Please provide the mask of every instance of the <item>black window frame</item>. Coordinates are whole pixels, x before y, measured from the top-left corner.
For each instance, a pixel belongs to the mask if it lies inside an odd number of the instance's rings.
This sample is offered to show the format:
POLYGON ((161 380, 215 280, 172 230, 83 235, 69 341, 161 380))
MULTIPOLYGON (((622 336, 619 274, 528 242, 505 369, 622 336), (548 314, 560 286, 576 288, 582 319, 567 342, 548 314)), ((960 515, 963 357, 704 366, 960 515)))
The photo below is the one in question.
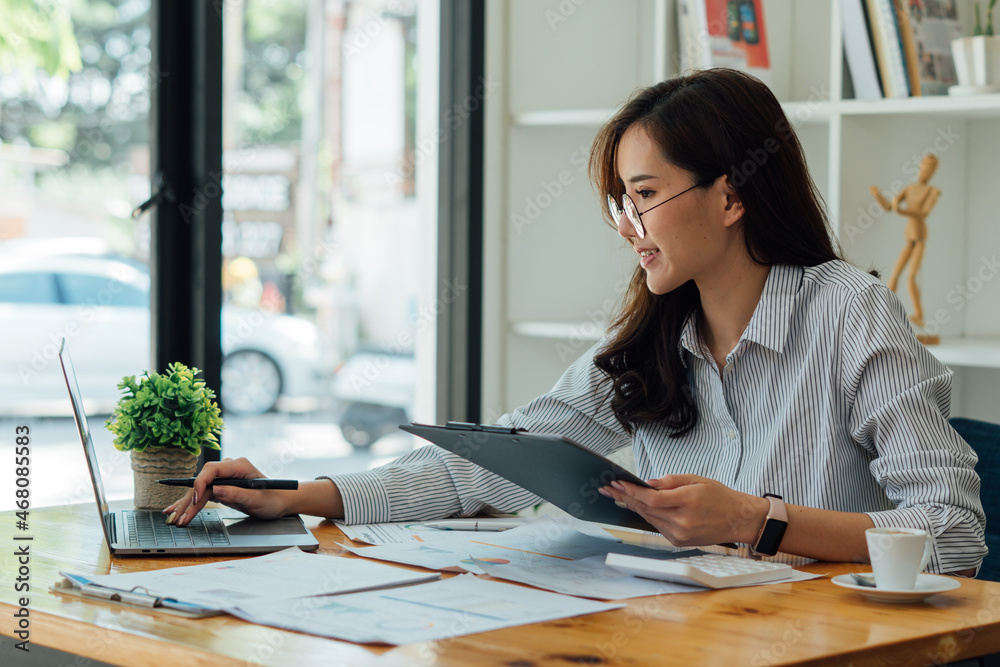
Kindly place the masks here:
MULTIPOLYGON (((207 385, 221 397, 222 215, 222 14, 225 0, 152 0, 150 11, 151 49, 150 172, 154 197, 160 196, 151 214, 151 366, 161 370, 175 360, 201 369, 207 385)), ((201 460, 219 460, 220 451, 205 449, 201 460)))
POLYGON ((442 306, 437 329, 437 383, 436 410, 438 423, 454 420, 478 423, 481 419, 482 381, 484 130, 485 106, 485 0, 440 0, 440 74, 439 121, 441 134, 438 173, 439 177, 438 250, 438 294, 453 293, 454 298, 442 306), (449 122, 457 110, 467 118, 461 123, 449 122))

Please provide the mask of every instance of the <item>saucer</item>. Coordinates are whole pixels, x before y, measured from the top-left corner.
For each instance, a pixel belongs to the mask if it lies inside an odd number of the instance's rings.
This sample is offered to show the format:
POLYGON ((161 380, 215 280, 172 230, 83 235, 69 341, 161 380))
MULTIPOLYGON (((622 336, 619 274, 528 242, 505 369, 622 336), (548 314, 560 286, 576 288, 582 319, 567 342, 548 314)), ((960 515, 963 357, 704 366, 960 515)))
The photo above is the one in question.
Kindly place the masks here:
POLYGON ((834 585, 858 591, 869 599, 882 602, 901 603, 917 602, 933 595, 958 588, 961 584, 958 579, 944 576, 928 574, 919 574, 917 579, 915 588, 911 590, 890 590, 864 586, 855 583, 850 574, 834 576, 831 580, 834 585))

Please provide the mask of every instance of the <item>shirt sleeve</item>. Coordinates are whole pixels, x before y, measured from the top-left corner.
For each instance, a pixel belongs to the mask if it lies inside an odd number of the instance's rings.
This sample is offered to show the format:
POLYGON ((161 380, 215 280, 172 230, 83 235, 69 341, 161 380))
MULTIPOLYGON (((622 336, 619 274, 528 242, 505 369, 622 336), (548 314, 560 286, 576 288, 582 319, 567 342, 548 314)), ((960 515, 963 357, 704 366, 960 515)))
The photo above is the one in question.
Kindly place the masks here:
POLYGON ((987 553, 984 536, 985 516, 980 500, 980 480, 974 469, 978 456, 948 423, 952 373, 918 342, 907 324, 905 311, 898 299, 884 285, 873 285, 863 290, 854 300, 844 322, 844 379, 852 438, 875 455, 869 469, 896 509, 868 513, 876 527, 907 527, 927 530, 936 540, 928 571, 953 572, 978 567, 987 553))
MULTIPOLYGON (((504 479, 458 456, 433 445, 419 447, 389 464, 367 471, 326 477, 336 484, 343 498, 346 524, 435 519, 452 516, 470 516, 482 513, 515 512, 543 501, 539 497, 504 479)), ((572 439, 605 455, 630 444, 631 439, 617 421, 607 399, 611 386, 593 362, 594 354, 601 348, 599 342, 568 368, 550 392, 499 418, 497 423, 539 433, 558 434, 572 439)))

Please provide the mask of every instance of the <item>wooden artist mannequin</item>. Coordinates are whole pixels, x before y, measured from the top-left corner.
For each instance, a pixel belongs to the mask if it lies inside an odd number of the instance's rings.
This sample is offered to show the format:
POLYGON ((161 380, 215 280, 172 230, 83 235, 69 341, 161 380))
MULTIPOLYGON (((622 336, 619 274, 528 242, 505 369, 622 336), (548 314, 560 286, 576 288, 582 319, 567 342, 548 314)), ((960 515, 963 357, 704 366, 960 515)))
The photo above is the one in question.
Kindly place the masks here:
MULTIPOLYGON (((923 258, 927 235, 926 218, 934 207, 940 195, 940 190, 927 184, 938 165, 938 159, 935 155, 928 153, 921 162, 917 182, 906 187, 895 196, 891 203, 884 198, 877 186, 872 185, 870 190, 879 205, 884 209, 893 211, 907 218, 905 233, 905 245, 898 258, 887 283, 889 289, 895 291, 899 278, 907 264, 910 265, 907 284, 914 311, 910 319, 918 327, 922 329, 925 325, 919 289, 916 280, 923 258)), ((917 335, 921 341, 927 343, 940 342, 937 336, 917 335)))

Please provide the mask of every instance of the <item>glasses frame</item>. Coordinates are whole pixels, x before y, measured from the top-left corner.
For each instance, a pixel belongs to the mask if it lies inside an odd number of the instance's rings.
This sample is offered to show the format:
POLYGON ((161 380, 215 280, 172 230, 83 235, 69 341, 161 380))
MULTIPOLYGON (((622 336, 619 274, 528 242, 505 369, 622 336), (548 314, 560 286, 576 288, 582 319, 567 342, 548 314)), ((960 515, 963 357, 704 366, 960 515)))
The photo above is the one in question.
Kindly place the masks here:
POLYGON ((641 220, 641 216, 667 203, 696 188, 707 186, 714 181, 709 181, 697 183, 659 203, 652 206, 644 211, 639 212, 634 202, 627 193, 623 193, 621 207, 611 194, 607 195, 608 208, 617 227, 620 228, 621 220, 623 213, 627 216, 640 239, 644 238, 646 233, 641 220))

